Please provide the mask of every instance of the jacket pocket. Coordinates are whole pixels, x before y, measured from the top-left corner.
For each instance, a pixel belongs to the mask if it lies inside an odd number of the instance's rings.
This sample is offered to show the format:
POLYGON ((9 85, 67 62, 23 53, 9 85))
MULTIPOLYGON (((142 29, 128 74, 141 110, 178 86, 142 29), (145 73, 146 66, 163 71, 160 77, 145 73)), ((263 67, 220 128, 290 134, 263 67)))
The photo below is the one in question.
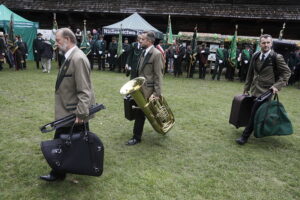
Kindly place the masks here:
POLYGON ((146 82, 146 86, 149 87, 154 87, 154 82, 146 82))
POLYGON ((65 74, 64 77, 72 77, 72 74, 65 74))
POLYGON ((66 110, 68 111, 72 111, 76 110, 77 106, 77 103, 69 103, 71 104, 66 104, 66 110))

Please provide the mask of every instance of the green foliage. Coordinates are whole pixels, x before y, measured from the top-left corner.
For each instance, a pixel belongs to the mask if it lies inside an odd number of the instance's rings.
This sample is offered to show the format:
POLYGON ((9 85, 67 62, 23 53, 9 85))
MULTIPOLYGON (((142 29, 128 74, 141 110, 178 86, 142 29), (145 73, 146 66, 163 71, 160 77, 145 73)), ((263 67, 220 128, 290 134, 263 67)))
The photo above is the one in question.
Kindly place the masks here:
POLYGON ((92 79, 97 101, 106 105, 107 109, 99 112, 94 119, 90 121, 91 130, 101 138, 105 146, 105 157, 104 172, 101 177, 93 177, 74 175, 69 174, 64 182, 48 183, 41 181, 38 177, 49 172, 49 168, 40 151, 40 141, 52 139, 53 133, 43 134, 39 132, 39 127, 53 120, 54 114, 54 88, 57 72, 56 68, 49 74, 34 69, 34 63, 30 63, 30 68, 24 71, 13 71, 6 68, 0 73, 0 137, 0 199, 6 200, 25 199, 50 199, 75 200, 80 199, 127 200, 167 200, 171 199, 202 200, 218 199, 243 200, 287 200, 300 199, 299 183, 300 177, 300 162, 299 158, 300 146, 300 110, 300 90, 293 87, 284 88, 279 94, 293 124, 295 134, 290 136, 270 137, 260 139, 250 138, 249 143, 243 146, 237 145, 234 140, 241 135, 242 129, 237 129, 227 123, 233 96, 242 92, 243 88, 242 83, 234 82, 178 78, 167 75, 164 79, 163 93, 175 115, 176 123, 173 129, 165 136, 155 133, 146 121, 142 143, 129 147, 124 144, 132 135, 133 122, 128 121, 124 118, 122 97, 119 93, 119 89, 129 79, 123 74, 93 70, 92 79))

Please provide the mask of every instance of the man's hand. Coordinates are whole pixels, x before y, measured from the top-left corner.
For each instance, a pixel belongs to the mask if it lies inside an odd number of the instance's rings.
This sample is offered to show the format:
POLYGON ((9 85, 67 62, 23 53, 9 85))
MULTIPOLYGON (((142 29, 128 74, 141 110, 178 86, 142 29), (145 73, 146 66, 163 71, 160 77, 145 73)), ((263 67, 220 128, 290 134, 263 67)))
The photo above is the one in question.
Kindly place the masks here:
POLYGON ((272 86, 270 89, 272 90, 273 94, 274 94, 278 93, 278 89, 276 87, 272 86))
POLYGON ((76 117, 75 124, 81 124, 85 121, 81 119, 79 119, 81 118, 76 117))
POLYGON ((161 97, 158 96, 155 96, 153 93, 149 98, 149 100, 157 100, 161 97))
POLYGON ((243 93, 245 95, 249 95, 249 91, 244 90, 243 93))

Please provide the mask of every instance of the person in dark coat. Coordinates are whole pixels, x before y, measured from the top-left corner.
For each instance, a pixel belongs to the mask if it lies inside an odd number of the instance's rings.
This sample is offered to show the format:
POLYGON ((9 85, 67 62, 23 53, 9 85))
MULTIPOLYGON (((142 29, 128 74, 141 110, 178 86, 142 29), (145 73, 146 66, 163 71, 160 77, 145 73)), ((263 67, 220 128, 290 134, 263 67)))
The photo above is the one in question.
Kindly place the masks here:
POLYGON ((93 36, 90 34, 88 34, 88 39, 91 49, 90 53, 87 55, 88 59, 90 63, 90 67, 92 71, 93 69, 94 61, 94 57, 96 54, 95 48, 95 44, 96 40, 93 40, 93 36))
POLYGON ((120 57, 119 59, 120 59, 119 71, 120 73, 123 69, 123 72, 125 72, 125 67, 129 53, 129 52, 131 48, 129 43, 128 42, 128 38, 126 38, 125 37, 124 42, 122 45, 123 52, 120 57))
POLYGON ((43 41, 41 51, 41 60, 43 68, 43 72, 47 73, 46 72, 50 73, 51 67, 51 61, 53 57, 53 49, 51 44, 47 39, 43 41))
POLYGON ((0 32, 0 70, 1 72, 3 68, 2 64, 3 66, 5 56, 6 48, 4 36, 4 33, 2 32, 0 32))
POLYGON ((208 59, 209 52, 209 48, 207 48, 205 43, 202 43, 200 48, 198 50, 197 54, 197 58, 199 61, 199 78, 201 79, 205 79, 207 63, 208 59))
POLYGON ((36 63, 36 68, 39 69, 39 63, 41 60, 41 54, 42 42, 44 41, 42 37, 43 35, 40 33, 38 33, 37 36, 37 38, 33 40, 33 47, 34 59, 36 63))
POLYGON ((175 49, 174 60, 174 76, 176 77, 182 75, 182 70, 181 68, 182 62, 186 52, 185 48, 182 44, 178 42, 178 43, 175 48, 177 49, 175 49))
MULTIPOLYGON (((284 60, 282 55, 278 54, 271 50, 273 41, 270 35, 265 34, 260 36, 260 43, 261 51, 254 54, 251 60, 244 88, 244 94, 249 94, 249 90, 254 97, 258 97, 269 90, 272 90, 273 94, 277 93, 282 87, 286 86, 291 75, 291 71, 284 60)), ((236 142, 241 145, 245 144, 253 131, 254 127, 254 119, 256 112, 260 106, 268 100, 268 99, 262 101, 255 101, 251 112, 251 116, 249 122, 240 138, 236 139, 236 142)))
POLYGON ((19 34, 17 37, 18 40, 17 43, 18 48, 20 51, 22 58, 23 61, 22 66, 23 69, 26 69, 27 65, 26 66, 26 61, 28 54, 28 52, 27 43, 23 41, 21 36, 19 34))
POLYGON ((226 62, 228 58, 228 53, 227 49, 224 48, 224 44, 222 44, 224 43, 220 44, 220 48, 217 49, 216 54, 216 58, 215 67, 212 78, 214 80, 217 74, 217 80, 220 80, 221 74, 222 72, 224 67, 226 66, 226 62))
POLYGON ((15 69, 17 70, 21 70, 19 69, 23 70, 23 65, 24 61, 23 59, 22 50, 20 49, 21 43, 18 39, 19 38, 18 34, 15 38, 15 40, 17 47, 13 52, 12 50, 15 61, 15 69))
POLYGON ((139 58, 142 52, 142 48, 140 42, 140 36, 141 35, 137 36, 136 42, 132 43, 130 50, 128 54, 127 60, 126 62, 125 69, 127 72, 127 74, 128 76, 130 72, 130 80, 134 78, 136 78, 138 63, 139 58))
POLYGON ((109 45, 108 54, 108 58, 110 71, 114 71, 115 67, 116 67, 117 59, 117 52, 118 44, 115 37, 114 38, 113 36, 112 41, 109 45))
POLYGON ((241 55, 241 67, 240 72, 241 70, 240 77, 240 81, 243 82, 246 80, 248 70, 251 58, 253 53, 252 50, 251 50, 249 45, 245 45, 245 49, 242 50, 241 55))
POLYGON ((106 42, 103 35, 100 35, 98 40, 96 41, 94 45, 95 45, 95 51, 97 56, 98 62, 98 70, 101 70, 101 68, 104 72, 105 68, 105 55, 107 43, 106 42))

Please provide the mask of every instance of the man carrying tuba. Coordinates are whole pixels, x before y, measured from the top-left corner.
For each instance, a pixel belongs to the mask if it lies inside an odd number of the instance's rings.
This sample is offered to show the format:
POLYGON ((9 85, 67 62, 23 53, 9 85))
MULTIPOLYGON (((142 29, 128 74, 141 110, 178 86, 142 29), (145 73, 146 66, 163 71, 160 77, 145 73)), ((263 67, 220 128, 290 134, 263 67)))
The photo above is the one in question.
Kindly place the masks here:
MULTIPOLYGON (((145 82, 142 87, 142 92, 146 100, 147 99, 159 99, 161 96, 161 92, 163 76, 163 72, 162 74, 164 64, 163 57, 160 51, 156 49, 153 45, 155 41, 155 36, 153 32, 147 31, 142 34, 140 41, 142 48, 144 49, 139 59, 138 66, 135 77, 145 77, 145 82)), ((145 114, 141 109, 137 109, 136 113, 133 131, 133 136, 127 143, 127 145, 134 145, 140 143, 142 135, 145 119, 145 114)))

